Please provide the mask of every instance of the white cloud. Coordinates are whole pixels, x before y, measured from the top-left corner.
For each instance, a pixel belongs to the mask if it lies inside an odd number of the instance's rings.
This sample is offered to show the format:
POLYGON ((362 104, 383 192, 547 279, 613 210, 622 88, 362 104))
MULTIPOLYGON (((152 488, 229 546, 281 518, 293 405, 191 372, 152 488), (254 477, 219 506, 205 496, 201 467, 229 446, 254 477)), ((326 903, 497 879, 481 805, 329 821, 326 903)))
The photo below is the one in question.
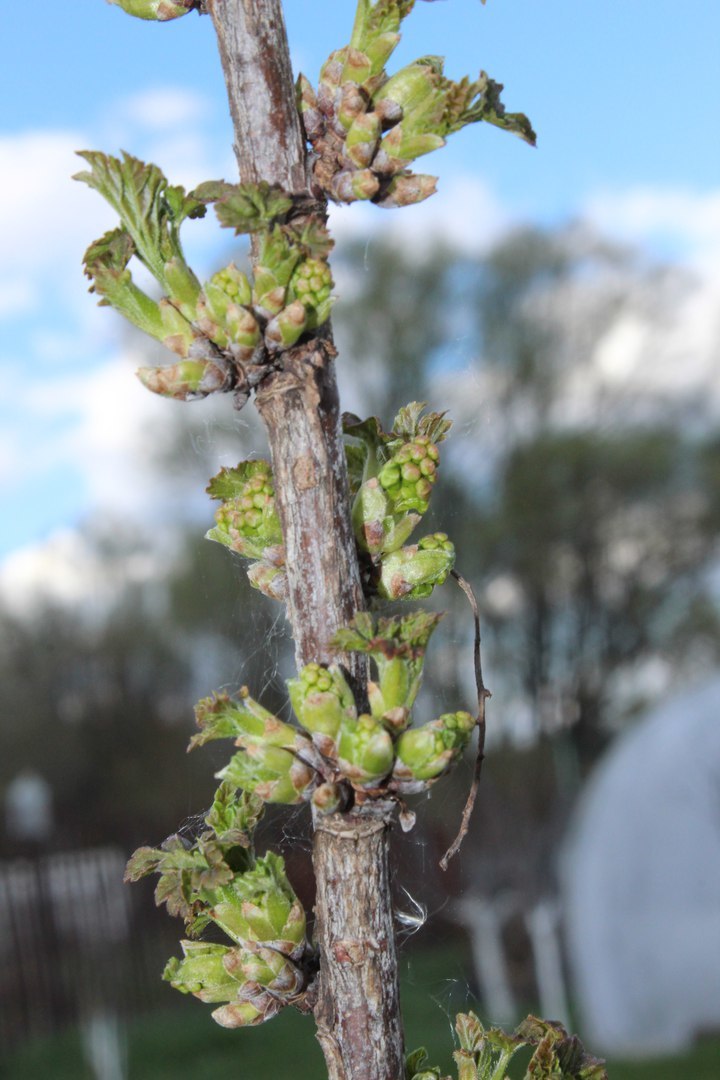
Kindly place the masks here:
POLYGON ((61 529, 52 534, 45 542, 18 548, 0 564, 0 593, 5 608, 18 617, 32 617, 36 610, 47 602, 81 611, 88 616, 101 618, 122 596, 130 585, 163 581, 165 565, 160 553, 147 550, 123 553, 110 560, 97 546, 85 539, 79 530, 61 529))
POLYGON ((80 257, 89 240, 103 232, 112 223, 112 213, 95 195, 70 178, 83 165, 73 152, 86 144, 86 137, 76 131, 36 131, 0 136, 0 281, 11 283, 14 292, 28 303, 40 299, 49 288, 65 293, 70 285, 79 295, 84 289, 80 268, 80 257))
POLYGON ((147 89, 122 99, 117 106, 116 113, 118 118, 136 128, 157 131, 179 126, 186 127, 197 124, 207 116, 210 110, 210 102, 206 98, 179 86, 172 87, 167 86, 147 89))
POLYGON ((590 197, 585 204, 584 215, 602 234, 621 238, 635 244, 658 243, 685 261, 706 269, 717 268, 720 254, 720 189, 703 193, 668 187, 643 187, 622 191, 599 193, 590 197))

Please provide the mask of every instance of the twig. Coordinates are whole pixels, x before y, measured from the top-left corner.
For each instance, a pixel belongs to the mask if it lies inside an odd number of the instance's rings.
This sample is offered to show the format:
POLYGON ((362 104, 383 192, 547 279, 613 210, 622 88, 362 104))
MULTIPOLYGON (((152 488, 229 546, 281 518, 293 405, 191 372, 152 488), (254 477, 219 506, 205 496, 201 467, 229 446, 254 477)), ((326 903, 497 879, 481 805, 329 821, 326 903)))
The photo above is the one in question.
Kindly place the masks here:
POLYGON ((480 620, 477 602, 470 584, 454 569, 451 574, 465 594, 471 606, 473 612, 475 631, 473 656, 478 708, 476 722, 478 730, 478 744, 471 785, 462 815, 460 828, 455 839, 439 863, 442 870, 446 871, 451 858, 457 854, 468 831, 470 820, 478 792, 484 754, 485 734, 486 730, 485 711, 486 701, 491 695, 484 684, 482 672, 480 620))

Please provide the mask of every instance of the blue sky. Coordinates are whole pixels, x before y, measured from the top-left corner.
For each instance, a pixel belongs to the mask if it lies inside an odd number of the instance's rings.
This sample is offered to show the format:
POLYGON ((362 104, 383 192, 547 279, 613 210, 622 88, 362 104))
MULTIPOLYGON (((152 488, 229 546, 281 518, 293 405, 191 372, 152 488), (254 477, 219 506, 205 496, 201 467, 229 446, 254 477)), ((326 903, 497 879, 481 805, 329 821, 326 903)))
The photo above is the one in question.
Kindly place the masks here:
MULTIPOLYGON (((73 148, 126 149, 157 161, 172 178, 190 184, 211 177, 233 178, 232 136, 211 22, 194 15, 162 26, 134 20, 101 0, 38 0, 14 6, 0 78, 0 361, 5 391, 0 402, 0 476, 4 508, 0 524, 0 559, 39 543, 110 501, 121 511, 132 506, 137 478, 130 465, 133 424, 161 417, 132 378, 128 349, 117 322, 87 297, 79 263, 85 245, 113 223, 96 195, 71 182, 73 148)), ((707 267, 720 251, 720 99, 716 76, 720 37, 720 4, 691 0, 684 5, 665 0, 487 0, 417 3, 396 56, 400 64, 423 54, 443 52, 448 74, 458 77, 482 68, 505 85, 505 105, 529 113, 539 136, 537 151, 490 127, 467 128, 422 167, 440 174, 440 193, 423 206, 398 212, 410 234, 435 226, 483 247, 512 222, 558 223, 583 216, 611 234, 707 267)), ((352 0, 288 0, 285 5, 294 63, 314 80, 326 53, 347 41, 353 14, 352 0)), ((210 222, 202 222, 187 245, 202 272, 210 271, 222 245, 210 222)), ((386 218, 372 208, 350 208, 344 220, 371 229, 386 218)))

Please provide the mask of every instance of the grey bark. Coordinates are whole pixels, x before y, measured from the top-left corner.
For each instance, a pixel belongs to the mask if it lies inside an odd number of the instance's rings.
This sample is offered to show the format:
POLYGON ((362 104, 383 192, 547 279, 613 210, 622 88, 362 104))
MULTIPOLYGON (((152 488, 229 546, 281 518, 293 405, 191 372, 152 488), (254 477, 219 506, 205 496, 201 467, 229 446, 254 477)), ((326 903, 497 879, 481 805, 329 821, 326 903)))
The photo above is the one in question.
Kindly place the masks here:
MULTIPOLYGON (((328 645, 332 634, 364 606, 355 546, 350 521, 346 464, 342 443, 332 341, 327 333, 283 354, 281 367, 268 376, 257 393, 257 405, 267 429, 287 556, 288 610, 298 665, 335 659, 328 645)), ((331 1080, 401 1080, 404 1054, 388 865, 388 837, 392 807, 367 805, 350 813, 332 816, 317 827, 313 857, 317 881, 316 940, 321 956, 315 1020, 331 1080)), ((235 149, 242 182, 266 180, 311 199, 305 145, 297 111, 281 0, 206 0, 216 29, 235 132, 235 149)), ((362 662, 347 660, 358 693, 364 697, 365 666, 362 662)), ((315 201, 315 208, 323 214, 325 204, 315 201)))

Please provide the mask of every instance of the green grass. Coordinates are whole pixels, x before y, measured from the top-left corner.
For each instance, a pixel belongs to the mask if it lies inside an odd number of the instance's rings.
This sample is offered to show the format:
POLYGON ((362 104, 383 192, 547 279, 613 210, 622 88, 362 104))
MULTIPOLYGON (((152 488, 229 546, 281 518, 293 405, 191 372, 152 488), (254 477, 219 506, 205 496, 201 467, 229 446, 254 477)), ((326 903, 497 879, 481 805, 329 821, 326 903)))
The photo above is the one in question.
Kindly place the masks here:
MULTIPOLYGON (((127 1026, 128 1080, 218 1080, 226 1076, 235 1080, 277 1080, 290 1076, 295 1080, 322 1080, 326 1075, 311 1019, 289 1008, 262 1028, 242 1031, 225 1031, 209 1019, 209 1009, 190 999, 181 999, 166 1012, 134 1020, 127 1026)), ((426 1045, 432 1061, 451 1073, 451 1019, 458 1010, 473 1006, 467 999, 467 977, 463 955, 455 947, 431 952, 416 952, 404 963, 403 998, 408 1046, 426 1045)), ((70 1031, 50 1039, 36 1041, 16 1050, 0 1069, 3 1080, 94 1080, 84 1059, 79 1032, 70 1031)), ((720 1039, 707 1040, 685 1057, 657 1061, 609 1063, 609 1080, 716 1080, 720 1074, 720 1039)))

